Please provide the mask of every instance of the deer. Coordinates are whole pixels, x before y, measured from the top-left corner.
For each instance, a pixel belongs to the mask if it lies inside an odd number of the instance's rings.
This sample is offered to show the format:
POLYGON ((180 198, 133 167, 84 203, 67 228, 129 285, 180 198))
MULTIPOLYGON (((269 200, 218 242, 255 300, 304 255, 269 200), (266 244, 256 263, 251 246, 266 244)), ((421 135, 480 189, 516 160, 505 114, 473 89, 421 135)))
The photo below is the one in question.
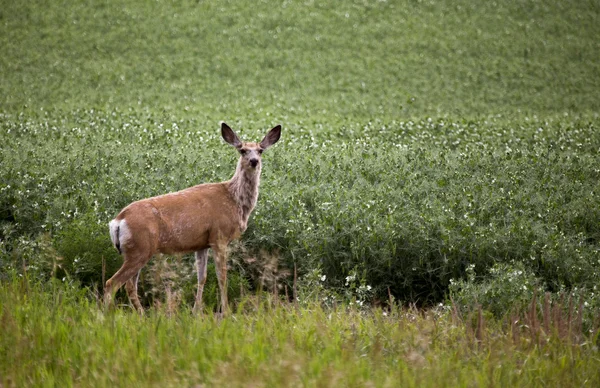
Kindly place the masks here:
POLYGON ((195 253, 197 276, 197 289, 193 312, 202 312, 202 296, 207 274, 208 251, 212 249, 220 295, 221 314, 225 315, 228 310, 227 287, 227 248, 230 242, 239 238, 247 228, 249 218, 257 203, 262 165, 261 157, 263 152, 279 140, 281 133, 281 125, 274 126, 260 142, 242 142, 236 133, 225 123, 221 121, 221 133, 224 140, 238 151, 240 155, 234 175, 230 180, 216 183, 203 183, 183 190, 136 201, 125 207, 109 224, 109 231, 112 244, 123 257, 123 265, 104 285, 104 305, 109 306, 117 290, 124 284, 130 302, 140 314, 144 311, 138 296, 138 281, 141 270, 155 254, 195 253))

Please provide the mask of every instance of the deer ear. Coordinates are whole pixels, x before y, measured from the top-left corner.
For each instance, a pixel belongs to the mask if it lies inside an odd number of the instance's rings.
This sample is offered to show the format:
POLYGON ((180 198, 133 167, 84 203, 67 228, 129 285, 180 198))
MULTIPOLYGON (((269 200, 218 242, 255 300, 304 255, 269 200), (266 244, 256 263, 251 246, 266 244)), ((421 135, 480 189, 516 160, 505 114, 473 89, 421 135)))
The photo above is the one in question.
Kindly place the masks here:
POLYGON ((221 122, 221 133, 224 140, 231 145, 237 148, 241 147, 242 143, 239 138, 235 133, 225 122, 221 122))
POLYGON ((276 143, 279 139, 281 134, 281 125, 277 125, 277 126, 271 129, 261 142, 260 145, 263 149, 265 149, 276 143))

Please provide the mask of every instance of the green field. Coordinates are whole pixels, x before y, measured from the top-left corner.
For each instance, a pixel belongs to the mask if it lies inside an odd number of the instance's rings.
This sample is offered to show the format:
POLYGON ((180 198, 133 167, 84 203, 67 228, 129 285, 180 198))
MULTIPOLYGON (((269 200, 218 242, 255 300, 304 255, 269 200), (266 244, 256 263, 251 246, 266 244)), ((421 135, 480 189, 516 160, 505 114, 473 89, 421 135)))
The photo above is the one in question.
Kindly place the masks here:
POLYGON ((20 2, 0 0, 0 320, 0 386, 208 385, 273 386, 450 386, 513 385, 596 386, 600 382, 598 344, 600 321, 600 5, 594 1, 567 2, 526 0, 482 3, 467 1, 151 1, 20 2), (125 293, 118 293, 119 308, 106 313, 96 305, 103 283, 122 263, 110 242, 107 224, 128 202, 201 183, 230 179, 237 156, 220 138, 219 121, 223 120, 250 142, 278 123, 283 125, 282 140, 265 153, 259 201, 242 239, 231 247, 229 282, 233 316, 214 320, 211 312, 217 304, 214 268, 209 266, 205 315, 191 316, 195 287, 194 263, 190 256, 158 257, 142 273, 139 292, 148 312, 141 318, 128 308, 125 293))

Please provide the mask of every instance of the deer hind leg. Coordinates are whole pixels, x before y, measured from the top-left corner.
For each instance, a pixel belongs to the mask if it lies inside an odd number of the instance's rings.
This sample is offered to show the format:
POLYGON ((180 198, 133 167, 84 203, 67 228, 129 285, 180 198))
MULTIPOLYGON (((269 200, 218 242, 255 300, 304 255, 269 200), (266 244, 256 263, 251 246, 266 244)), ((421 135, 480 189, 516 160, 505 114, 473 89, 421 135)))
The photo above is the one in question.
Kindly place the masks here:
POLYGON ((104 293, 104 300, 107 307, 110 303, 114 294, 123 284, 127 283, 126 288, 130 301, 138 311, 144 311, 137 295, 137 283, 139 272, 144 265, 149 261, 153 254, 145 252, 136 254, 125 252, 124 257, 124 262, 120 269, 106 282, 104 293))
POLYGON ((131 278, 125 283, 125 287, 130 301, 135 309, 141 313, 144 311, 139 299, 138 294, 138 282, 141 270, 140 268, 135 276, 131 278))
POLYGON ((220 293, 221 305, 221 314, 225 316, 228 312, 227 283, 227 248, 226 244, 217 244, 212 247, 214 254, 215 266, 220 293))
POLYGON ((202 311, 202 298, 204 286, 206 281, 207 273, 208 252, 208 248, 206 249, 200 250, 195 253, 197 269, 198 287, 195 301, 193 309, 194 312, 197 313, 202 311))

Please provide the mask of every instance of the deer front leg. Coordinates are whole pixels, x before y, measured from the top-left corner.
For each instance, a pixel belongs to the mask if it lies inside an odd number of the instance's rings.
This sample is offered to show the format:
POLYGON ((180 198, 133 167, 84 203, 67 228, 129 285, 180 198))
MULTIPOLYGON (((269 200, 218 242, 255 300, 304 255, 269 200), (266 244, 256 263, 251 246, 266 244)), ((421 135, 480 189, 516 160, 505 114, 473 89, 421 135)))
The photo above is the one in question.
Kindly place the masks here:
POLYGON ((202 298, 204 286, 206 281, 207 274, 208 248, 195 252, 197 270, 198 286, 196 297, 193 309, 193 313, 198 313, 202 311, 202 298))
POLYGON ((213 249, 215 262, 215 266, 220 293, 221 305, 221 313, 224 317, 228 312, 227 285, 227 256, 226 247, 218 246, 214 246, 213 249))

